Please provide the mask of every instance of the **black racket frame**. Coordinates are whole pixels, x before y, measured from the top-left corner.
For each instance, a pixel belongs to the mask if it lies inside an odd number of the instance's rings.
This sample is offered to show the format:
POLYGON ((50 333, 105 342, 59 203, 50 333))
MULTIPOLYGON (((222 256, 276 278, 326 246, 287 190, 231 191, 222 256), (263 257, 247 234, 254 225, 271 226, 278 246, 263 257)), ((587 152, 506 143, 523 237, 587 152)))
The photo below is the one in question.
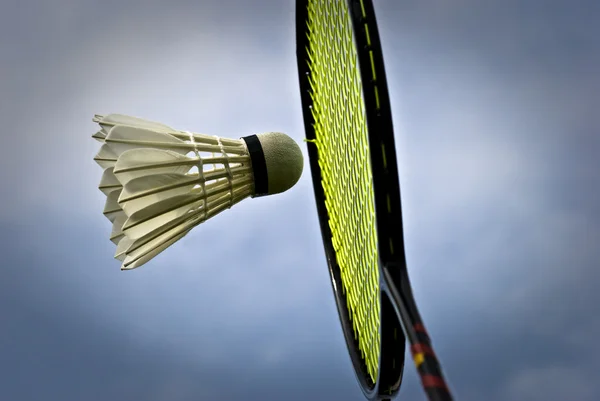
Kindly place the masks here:
POLYGON ((380 287, 380 315, 381 333, 379 371, 377 380, 372 382, 358 347, 358 342, 355 337, 333 245, 318 158, 317 145, 311 141, 315 139, 314 120, 311 112, 312 102, 309 80, 310 70, 307 52, 309 45, 307 36, 308 0, 296 0, 296 37, 298 70, 304 123, 313 185, 322 236, 336 304, 344 336, 357 379, 366 398, 370 400, 388 400, 393 398, 400 389, 404 368, 406 337, 410 342, 413 355, 421 354, 424 358, 417 367, 424 388, 430 400, 452 400, 416 305, 408 277, 404 242, 400 190, 390 102, 380 40, 372 0, 346 0, 351 17, 362 83, 372 167, 379 259, 380 287))

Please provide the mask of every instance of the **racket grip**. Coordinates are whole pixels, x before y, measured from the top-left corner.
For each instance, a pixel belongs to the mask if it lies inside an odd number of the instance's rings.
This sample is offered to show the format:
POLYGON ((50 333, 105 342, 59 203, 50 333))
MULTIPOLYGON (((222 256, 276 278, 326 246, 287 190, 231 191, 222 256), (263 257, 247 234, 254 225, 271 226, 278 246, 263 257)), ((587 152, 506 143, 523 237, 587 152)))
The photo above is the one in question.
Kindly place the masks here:
POLYGON ((422 385, 430 401, 452 401, 453 399, 442 372, 441 366, 433 349, 429 338, 422 324, 416 324, 415 329, 417 335, 418 343, 413 343, 410 348, 413 359, 421 380, 422 385))
POLYGON ((453 399, 451 395, 447 389, 435 388, 425 388, 425 391, 427 395, 429 401, 452 401, 453 399))
POLYGON ((439 364, 437 361, 429 360, 419 367, 418 370, 423 388, 428 397, 429 401, 452 401, 453 399, 449 389, 443 376, 439 369, 439 364), (428 366, 422 366, 426 364, 428 366), (437 365, 438 369, 435 368, 437 365))

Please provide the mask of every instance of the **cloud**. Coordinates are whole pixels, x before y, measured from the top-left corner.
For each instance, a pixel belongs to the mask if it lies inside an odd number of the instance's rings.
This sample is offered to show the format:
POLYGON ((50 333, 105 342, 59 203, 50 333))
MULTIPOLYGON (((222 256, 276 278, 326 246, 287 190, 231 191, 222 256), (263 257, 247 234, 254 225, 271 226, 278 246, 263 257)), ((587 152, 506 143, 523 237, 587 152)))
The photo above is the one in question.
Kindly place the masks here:
POLYGON ((578 369, 561 367, 545 367, 536 369, 523 370, 514 375, 507 385, 507 393, 504 398, 517 401, 524 400, 559 400, 574 399, 583 401, 596 399, 596 386, 593 384, 594 378, 578 369))

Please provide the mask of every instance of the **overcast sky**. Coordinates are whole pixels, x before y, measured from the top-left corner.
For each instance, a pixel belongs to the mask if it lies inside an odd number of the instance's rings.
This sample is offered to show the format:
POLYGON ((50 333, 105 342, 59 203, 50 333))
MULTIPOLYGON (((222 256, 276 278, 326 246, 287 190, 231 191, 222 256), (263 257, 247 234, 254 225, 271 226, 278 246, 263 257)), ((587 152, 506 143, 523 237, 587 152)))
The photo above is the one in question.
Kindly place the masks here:
MULTIPOLYGON (((133 272, 121 272, 109 239, 110 224, 101 214, 105 198, 97 188, 102 170, 92 160, 100 144, 92 139, 94 113, 123 113, 160 121, 176 128, 236 138, 265 130, 282 130, 301 142, 303 131, 295 62, 294 6, 293 0, 118 0, 0 0, 0 182, 2 190, 0 213, 0 399, 14 401, 354 400, 363 400, 346 352, 328 280, 308 167, 296 188, 275 197, 248 200, 196 229, 153 261, 133 272)), ((600 137, 598 133, 600 94, 600 1, 380 0, 376 3, 393 108, 410 272, 418 301, 457 400, 596 401, 600 399, 600 315, 599 272, 600 248, 600 137)), ((400 400, 424 400, 413 367, 408 365, 400 400)))

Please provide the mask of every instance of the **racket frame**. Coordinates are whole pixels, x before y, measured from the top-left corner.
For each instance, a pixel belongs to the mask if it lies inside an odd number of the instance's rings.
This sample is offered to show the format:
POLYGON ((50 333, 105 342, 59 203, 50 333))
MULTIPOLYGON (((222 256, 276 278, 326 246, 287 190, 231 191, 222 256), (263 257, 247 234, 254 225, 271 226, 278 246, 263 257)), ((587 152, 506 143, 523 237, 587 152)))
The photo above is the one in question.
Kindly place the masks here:
POLYGON ((413 356, 419 355, 423 358, 423 349, 427 350, 424 363, 420 363, 418 370, 425 390, 431 400, 451 400, 438 363, 414 301, 408 276, 405 252, 400 192, 391 109, 382 51, 372 0, 346 0, 351 17, 360 73, 370 149, 379 260, 380 310, 380 354, 377 380, 373 383, 362 358, 355 337, 333 244, 318 158, 318 149, 315 141, 314 119, 311 112, 312 100, 309 79, 310 69, 307 49, 309 45, 307 36, 308 0, 296 0, 296 23, 297 57, 303 115, 314 192, 322 237, 335 300, 345 340, 358 382, 366 398, 370 400, 388 400, 394 398, 400 389, 404 368, 406 336, 412 345, 413 356), (432 385, 424 382, 424 375, 428 379, 439 379, 432 385))

